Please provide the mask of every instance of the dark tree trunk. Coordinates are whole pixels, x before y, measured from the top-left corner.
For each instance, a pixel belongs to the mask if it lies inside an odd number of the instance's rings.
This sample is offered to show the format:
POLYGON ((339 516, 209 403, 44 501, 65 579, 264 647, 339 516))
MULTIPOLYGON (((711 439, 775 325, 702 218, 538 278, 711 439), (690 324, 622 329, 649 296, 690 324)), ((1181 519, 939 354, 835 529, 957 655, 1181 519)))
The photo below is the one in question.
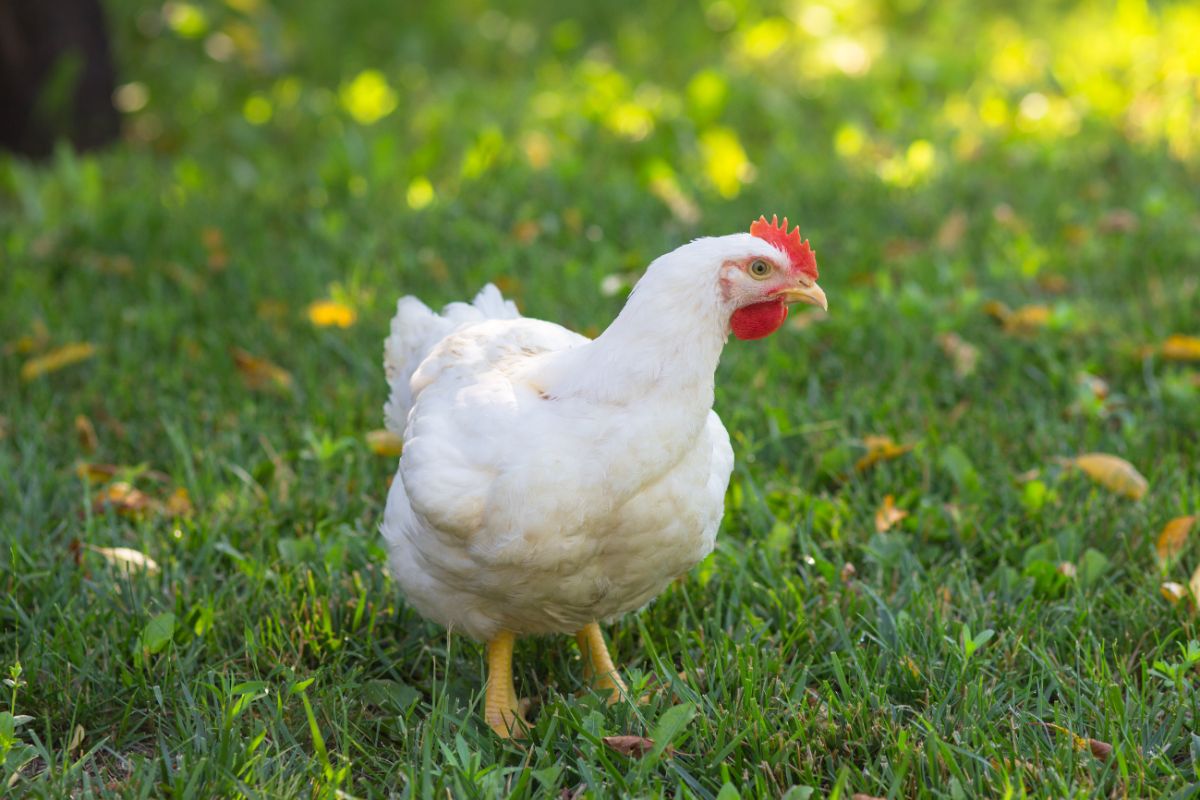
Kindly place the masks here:
POLYGON ((113 140, 119 132, 119 116, 112 102, 115 78, 103 13, 98 0, 0 0, 0 146, 29 156, 43 157, 52 152, 56 140, 67 139, 78 149, 91 149, 113 140))

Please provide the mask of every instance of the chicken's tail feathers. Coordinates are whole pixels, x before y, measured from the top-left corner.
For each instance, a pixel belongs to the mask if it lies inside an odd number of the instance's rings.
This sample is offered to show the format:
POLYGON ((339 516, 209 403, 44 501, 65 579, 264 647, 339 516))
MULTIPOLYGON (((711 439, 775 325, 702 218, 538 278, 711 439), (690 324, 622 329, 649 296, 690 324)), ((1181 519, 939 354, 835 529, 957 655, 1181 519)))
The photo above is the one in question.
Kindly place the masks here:
POLYGON ((389 398, 383 407, 386 429, 403 436, 412 399, 410 382, 413 374, 421 363, 437 344, 456 328, 463 324, 491 319, 512 319, 520 316, 516 307, 510 300, 505 300, 496 286, 490 283, 483 287, 471 303, 455 302, 446 306, 440 314, 436 313, 415 296, 406 296, 399 299, 396 313, 391 322, 389 335, 384 345, 384 368, 389 387, 389 398))

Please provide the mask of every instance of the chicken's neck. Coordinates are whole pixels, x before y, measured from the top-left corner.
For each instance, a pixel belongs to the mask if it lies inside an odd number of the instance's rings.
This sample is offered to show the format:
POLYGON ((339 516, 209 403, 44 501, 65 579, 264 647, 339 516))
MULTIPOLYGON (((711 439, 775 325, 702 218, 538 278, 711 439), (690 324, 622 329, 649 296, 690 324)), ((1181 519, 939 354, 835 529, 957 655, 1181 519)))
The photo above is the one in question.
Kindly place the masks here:
POLYGON ((599 402, 630 406, 662 400, 670 403, 679 413, 706 412, 712 407, 714 374, 727 337, 729 313, 722 309, 715 283, 697 282, 697 270, 657 269, 657 262, 639 283, 616 320, 595 340, 562 353, 549 370, 547 392, 555 396, 584 398, 599 402))

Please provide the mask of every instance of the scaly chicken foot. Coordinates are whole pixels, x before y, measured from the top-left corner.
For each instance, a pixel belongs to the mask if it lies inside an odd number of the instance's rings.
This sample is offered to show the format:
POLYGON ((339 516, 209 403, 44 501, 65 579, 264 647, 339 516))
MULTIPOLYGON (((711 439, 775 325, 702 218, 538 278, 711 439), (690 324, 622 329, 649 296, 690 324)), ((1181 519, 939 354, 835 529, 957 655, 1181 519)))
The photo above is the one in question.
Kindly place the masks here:
POLYGON ((515 635, 508 631, 502 631, 487 643, 488 677, 485 698, 485 720, 498 737, 504 739, 524 737, 530 726, 523 715, 522 703, 517 698, 512 677, 512 657, 515 635))
POLYGON ((612 705, 621 700, 628 692, 625 684, 613 663, 599 625, 594 621, 576 633, 576 638, 584 663, 584 678, 596 689, 609 692, 608 704, 612 705))

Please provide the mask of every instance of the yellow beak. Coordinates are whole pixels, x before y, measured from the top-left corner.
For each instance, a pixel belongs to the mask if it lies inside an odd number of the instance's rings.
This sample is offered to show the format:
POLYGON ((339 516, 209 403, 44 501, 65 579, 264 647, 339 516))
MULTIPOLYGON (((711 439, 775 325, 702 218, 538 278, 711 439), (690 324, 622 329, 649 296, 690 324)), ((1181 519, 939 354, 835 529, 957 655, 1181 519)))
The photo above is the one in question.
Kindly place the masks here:
POLYGON ((815 282, 807 286, 799 286, 783 291, 779 296, 787 303, 801 302, 818 306, 824 311, 828 310, 827 298, 824 292, 815 282))

